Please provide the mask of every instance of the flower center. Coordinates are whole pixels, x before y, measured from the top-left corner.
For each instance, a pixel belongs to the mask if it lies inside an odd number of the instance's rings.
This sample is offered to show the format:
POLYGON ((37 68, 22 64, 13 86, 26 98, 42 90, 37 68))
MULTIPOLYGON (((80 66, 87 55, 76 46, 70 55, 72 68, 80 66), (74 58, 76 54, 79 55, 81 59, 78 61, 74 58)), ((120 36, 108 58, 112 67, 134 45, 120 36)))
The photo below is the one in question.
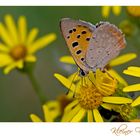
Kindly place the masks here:
POLYGON ((127 105, 122 105, 120 109, 120 113, 123 119, 126 121, 132 120, 136 118, 137 116, 137 112, 135 108, 131 106, 126 104, 127 105))
POLYGON ((82 107, 86 109, 90 109, 91 110, 99 107, 102 102, 102 97, 103 97, 95 86, 92 84, 93 85, 88 86, 90 85, 82 86, 81 85, 80 90, 78 93, 77 92, 75 97, 78 99, 81 106, 82 107))
POLYGON ((10 52, 11 57, 15 60, 19 60, 24 58, 26 56, 27 50, 25 46, 19 45, 20 46, 13 47, 10 52))

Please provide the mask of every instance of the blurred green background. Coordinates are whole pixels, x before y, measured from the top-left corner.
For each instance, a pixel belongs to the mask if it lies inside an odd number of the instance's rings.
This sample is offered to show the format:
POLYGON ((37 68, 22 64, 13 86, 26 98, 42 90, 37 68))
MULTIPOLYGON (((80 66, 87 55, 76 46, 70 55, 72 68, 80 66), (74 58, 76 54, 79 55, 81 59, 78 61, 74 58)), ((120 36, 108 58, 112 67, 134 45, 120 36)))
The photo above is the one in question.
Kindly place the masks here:
MULTIPOLYGON (((38 59, 35 69, 35 75, 43 89, 49 99, 56 99, 57 95, 64 94, 67 92, 67 89, 61 86, 61 84, 54 78, 53 73, 59 73, 65 76, 67 76, 77 70, 77 67, 72 65, 66 64, 59 62, 59 57, 66 55, 70 55, 70 53, 60 32, 59 23, 60 19, 66 17, 77 19, 81 19, 95 24, 100 21, 108 21, 118 26, 122 21, 127 19, 130 20, 131 18, 127 13, 125 6, 123 8, 120 15, 116 17, 111 11, 109 18, 103 18, 101 12, 101 7, 68 7, 63 7, 0 7, 0 21, 3 21, 4 14, 11 14, 16 20, 21 15, 26 16, 28 24, 28 29, 35 27, 39 28, 40 31, 39 36, 41 36, 53 32, 57 34, 57 40, 55 41, 45 48, 37 53, 38 59)), ((4 75, 1 68, 0 70, 0 121, 3 122, 7 121, 18 122, 23 122, 30 121, 29 114, 34 113, 41 117, 43 116, 39 101, 34 92, 35 92, 31 85, 30 81, 26 75, 22 74, 15 70, 8 75, 4 75)), ((140 55, 140 41, 137 35, 132 37, 127 37, 127 49, 123 50, 121 54, 129 52, 134 52, 140 55)), ((138 58, 126 64, 119 66, 115 68, 128 82, 129 84, 136 83, 140 82, 139 78, 130 77, 132 76, 127 76, 122 74, 123 69, 127 68, 127 66, 133 65, 140 66, 140 56, 138 58)))

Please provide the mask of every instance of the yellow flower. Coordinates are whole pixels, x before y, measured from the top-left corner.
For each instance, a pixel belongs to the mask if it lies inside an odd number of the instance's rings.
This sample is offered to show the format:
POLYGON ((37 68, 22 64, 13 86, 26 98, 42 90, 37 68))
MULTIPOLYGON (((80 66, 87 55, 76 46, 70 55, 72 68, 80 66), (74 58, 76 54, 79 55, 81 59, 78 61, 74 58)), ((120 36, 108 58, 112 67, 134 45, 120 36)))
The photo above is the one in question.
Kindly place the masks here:
MULTIPOLYGON (((72 98, 68 98, 70 97, 65 94, 61 95, 60 94, 57 98, 58 103, 59 101, 61 112, 61 116, 63 114, 64 110, 64 109, 67 105, 73 101, 73 99, 72 98)), ((69 94, 70 94, 70 93, 69 92, 69 94)))
POLYGON ((137 118, 138 116, 138 110, 135 108, 140 105, 140 96, 138 97, 133 101, 130 103, 125 104, 121 105, 112 105, 104 104, 104 108, 108 109, 109 110, 113 110, 117 112, 119 112, 123 119, 123 120, 128 121, 133 121, 139 118, 137 118))
POLYGON ((2 42, 0 42, 0 67, 4 67, 4 73, 7 74, 13 69, 15 68, 22 69, 24 66, 24 62, 34 62, 36 61, 36 57, 34 54, 39 50, 43 48, 50 43, 56 39, 56 35, 53 33, 51 33, 42 37, 38 39, 36 39, 37 33, 38 35, 38 30, 37 28, 33 28, 28 34, 27 29, 27 24, 25 16, 20 16, 18 19, 17 23, 17 27, 16 28, 16 24, 12 16, 10 15, 6 15, 4 18, 5 22, 5 26, 1 21, 0 24, 0 40, 1 38, 2 42))
POLYGON ((107 77, 106 72, 103 77, 103 73, 99 70, 97 70, 97 73, 99 73, 95 75, 98 77, 91 77, 93 76, 85 77, 85 83, 84 80, 81 80, 82 84, 75 84, 69 79, 59 74, 56 74, 54 75, 65 87, 70 88, 74 95, 74 100, 65 108, 63 117, 62 118, 62 122, 79 122, 83 120, 83 118, 87 117, 87 121, 90 122, 96 121, 97 122, 103 122, 103 119, 99 112, 98 108, 104 105, 104 103, 109 104, 107 105, 114 104, 122 104, 131 103, 132 101, 131 99, 123 97, 114 97, 109 95, 111 95, 115 92, 116 86, 116 80, 115 83, 113 77, 111 80, 111 77, 107 78, 109 75, 107 77), (98 81, 101 84, 97 84, 98 81), (101 76, 102 74, 102 78, 101 76))
POLYGON ((44 120, 40 119, 37 115, 33 114, 30 114, 30 119, 34 122, 44 122, 42 121, 47 122, 54 122, 57 117, 60 116, 61 112, 60 105, 58 101, 50 101, 48 102, 42 106, 43 111, 44 115, 44 120))
MULTIPOLYGON (((119 65, 121 65, 130 61, 136 58, 138 56, 134 53, 128 53, 123 55, 122 55, 116 58, 111 61, 110 62, 107 66, 108 70, 108 71, 110 74, 111 75, 114 77, 121 83, 125 86, 126 86, 128 85, 126 81, 113 69, 111 68, 119 65)), ((75 62, 71 56, 64 56, 60 58, 60 60, 61 62, 71 64, 75 64, 75 62)))
POLYGON ((119 26, 123 33, 127 36, 131 36, 135 33, 136 29, 134 25, 135 24, 133 24, 128 20, 123 20, 120 24, 119 26))
MULTIPOLYGON (((137 77, 140 77, 140 67, 137 67, 132 66, 128 67, 128 69, 123 71, 123 73, 129 75, 137 77)), ((140 83, 138 84, 130 85, 124 88, 123 91, 126 92, 139 91, 140 91, 140 83)))
POLYGON ((140 17, 140 6, 127 6, 127 11, 131 16, 136 17, 140 17))
POLYGON ((112 10, 113 14, 117 16, 120 15, 122 7, 121 9, 121 6, 103 6, 102 9, 102 15, 104 18, 108 18, 111 10, 112 10))

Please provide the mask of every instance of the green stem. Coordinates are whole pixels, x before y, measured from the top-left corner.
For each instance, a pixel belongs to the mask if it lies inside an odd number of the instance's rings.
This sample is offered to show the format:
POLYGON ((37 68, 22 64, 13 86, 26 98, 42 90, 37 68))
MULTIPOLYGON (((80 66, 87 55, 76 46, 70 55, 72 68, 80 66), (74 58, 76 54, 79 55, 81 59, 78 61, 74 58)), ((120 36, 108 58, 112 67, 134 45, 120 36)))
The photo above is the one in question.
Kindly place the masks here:
POLYGON ((33 73, 33 71, 32 73, 31 71, 27 73, 29 79, 33 87, 36 92, 36 94, 38 97, 42 105, 47 101, 45 100, 47 100, 45 95, 44 94, 37 81, 33 73))

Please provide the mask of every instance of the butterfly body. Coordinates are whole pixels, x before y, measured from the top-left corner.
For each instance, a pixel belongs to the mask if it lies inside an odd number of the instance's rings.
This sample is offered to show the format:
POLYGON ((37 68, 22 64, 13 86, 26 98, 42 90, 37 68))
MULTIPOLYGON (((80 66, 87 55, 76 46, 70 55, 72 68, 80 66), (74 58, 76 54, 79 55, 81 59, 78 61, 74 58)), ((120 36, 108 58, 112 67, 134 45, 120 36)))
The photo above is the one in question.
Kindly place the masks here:
POLYGON ((114 25, 107 22, 101 22, 95 26, 90 23, 80 20, 74 20, 69 18, 65 18, 61 20, 60 25, 61 30, 64 38, 69 49, 76 63, 80 69, 80 74, 81 76, 85 76, 90 70, 94 72, 95 72, 97 68, 103 70, 106 65, 107 65, 109 61, 116 57, 125 46, 125 41, 124 36, 123 36, 121 31, 114 25))

